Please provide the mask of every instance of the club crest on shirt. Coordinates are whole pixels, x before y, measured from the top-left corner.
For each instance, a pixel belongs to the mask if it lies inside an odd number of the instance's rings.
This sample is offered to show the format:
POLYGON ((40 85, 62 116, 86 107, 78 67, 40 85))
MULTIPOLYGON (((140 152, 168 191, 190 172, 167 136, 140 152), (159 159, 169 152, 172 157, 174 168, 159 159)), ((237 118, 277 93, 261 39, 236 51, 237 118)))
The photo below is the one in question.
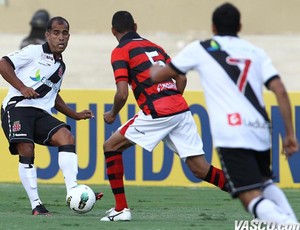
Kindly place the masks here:
POLYGON ((62 78, 64 71, 63 73, 63 68, 64 67, 60 66, 58 71, 58 75, 61 79, 62 78))
POLYGON ((20 121, 15 121, 12 126, 12 130, 13 132, 17 132, 21 130, 21 126, 20 121))

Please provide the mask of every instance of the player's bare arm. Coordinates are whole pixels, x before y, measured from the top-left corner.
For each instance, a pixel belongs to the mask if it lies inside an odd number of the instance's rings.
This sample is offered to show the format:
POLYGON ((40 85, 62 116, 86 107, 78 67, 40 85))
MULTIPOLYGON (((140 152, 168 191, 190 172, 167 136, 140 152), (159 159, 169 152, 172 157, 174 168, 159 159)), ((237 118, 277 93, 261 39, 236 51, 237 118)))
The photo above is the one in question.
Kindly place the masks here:
POLYGON ((120 110, 122 109, 126 102, 128 97, 128 83, 125 81, 121 81, 117 83, 117 89, 116 93, 114 97, 114 101, 113 106, 111 110, 104 113, 104 121, 109 124, 113 123, 120 110))
POLYGON ((290 156, 295 153, 299 150, 299 145, 295 135, 294 128, 293 129, 292 115, 290 102, 288 94, 280 78, 276 78, 269 83, 269 89, 274 92, 274 93, 276 97, 283 120, 285 125, 286 135, 283 141, 283 147, 284 153, 287 157, 290 156))
POLYGON ((184 91, 187 83, 187 80, 185 75, 180 75, 168 65, 162 66, 164 67, 157 65, 153 65, 150 69, 150 74, 152 81, 156 83, 166 81, 170 79, 170 75, 176 82, 176 86, 179 91, 180 91, 182 95, 184 91))
POLYGON ((177 76, 177 73, 168 65, 163 66, 163 67, 158 65, 157 63, 150 68, 150 74, 152 81, 154 81, 156 83, 166 81, 170 79, 170 76, 174 76, 173 77, 177 76))
POLYGON ((35 98, 39 96, 39 95, 33 88, 25 86, 24 84, 16 75, 13 68, 9 63, 8 61, 3 58, 1 58, 0 61, 0 73, 6 81, 10 84, 15 88, 20 91, 22 95, 26 98, 35 98))
POLYGON ((94 115, 92 111, 90 110, 84 110, 80 112, 77 112, 71 109, 64 101, 59 94, 58 94, 55 101, 55 109, 65 115, 69 117, 75 119, 73 120, 78 120, 94 118, 94 115))
POLYGON ((183 94, 187 83, 187 79, 185 75, 175 75, 174 74, 173 79, 175 79, 176 83, 176 88, 177 86, 178 92, 179 90, 181 94, 183 94))

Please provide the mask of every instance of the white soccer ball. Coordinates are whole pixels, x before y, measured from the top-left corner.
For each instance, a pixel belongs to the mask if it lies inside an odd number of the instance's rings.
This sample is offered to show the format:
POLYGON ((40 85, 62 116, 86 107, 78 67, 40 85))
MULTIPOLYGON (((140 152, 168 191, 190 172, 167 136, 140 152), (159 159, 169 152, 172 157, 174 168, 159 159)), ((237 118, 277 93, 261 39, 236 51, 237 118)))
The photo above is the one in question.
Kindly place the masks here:
POLYGON ((76 213, 81 214, 87 213, 87 212, 91 211, 94 206, 96 201, 96 197, 94 192, 89 186, 81 184, 69 190, 66 199, 68 207, 76 213))

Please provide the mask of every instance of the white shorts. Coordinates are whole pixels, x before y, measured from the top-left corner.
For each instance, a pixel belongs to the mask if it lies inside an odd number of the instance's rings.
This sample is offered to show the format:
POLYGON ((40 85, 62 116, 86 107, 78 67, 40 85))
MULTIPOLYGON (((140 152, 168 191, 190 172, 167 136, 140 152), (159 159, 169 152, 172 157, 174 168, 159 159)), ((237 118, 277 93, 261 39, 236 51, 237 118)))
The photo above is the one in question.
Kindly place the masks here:
POLYGON ((190 156, 202 155, 204 154, 202 141, 198 132, 197 127, 193 118, 190 111, 171 116, 153 119, 151 115, 145 115, 141 110, 131 119, 118 129, 122 135, 123 135, 132 142, 139 145, 150 152, 162 141, 173 151, 178 154, 180 158, 184 160, 190 156))

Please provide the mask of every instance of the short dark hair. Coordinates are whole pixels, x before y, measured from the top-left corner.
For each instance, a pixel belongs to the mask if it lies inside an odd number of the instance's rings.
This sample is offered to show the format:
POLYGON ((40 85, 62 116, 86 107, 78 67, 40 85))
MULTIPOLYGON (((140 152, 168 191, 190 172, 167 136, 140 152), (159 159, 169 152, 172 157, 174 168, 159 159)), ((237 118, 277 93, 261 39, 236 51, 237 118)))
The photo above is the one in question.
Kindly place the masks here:
POLYGON ((238 33, 240 25, 240 13, 238 9, 233 5, 230 3, 225 3, 218 7, 217 7, 213 13, 212 20, 217 30, 217 33, 220 34, 235 35, 238 33))
POLYGON ((56 22, 60 25, 65 24, 67 24, 68 30, 70 30, 70 27, 68 21, 64 18, 60 16, 57 16, 52 18, 48 21, 46 29, 48 32, 51 31, 53 23, 56 22))
POLYGON ((127 11, 118 11, 113 15, 112 22, 112 26, 117 32, 121 33, 129 31, 134 31, 135 29, 135 25, 134 20, 131 14, 127 11))

